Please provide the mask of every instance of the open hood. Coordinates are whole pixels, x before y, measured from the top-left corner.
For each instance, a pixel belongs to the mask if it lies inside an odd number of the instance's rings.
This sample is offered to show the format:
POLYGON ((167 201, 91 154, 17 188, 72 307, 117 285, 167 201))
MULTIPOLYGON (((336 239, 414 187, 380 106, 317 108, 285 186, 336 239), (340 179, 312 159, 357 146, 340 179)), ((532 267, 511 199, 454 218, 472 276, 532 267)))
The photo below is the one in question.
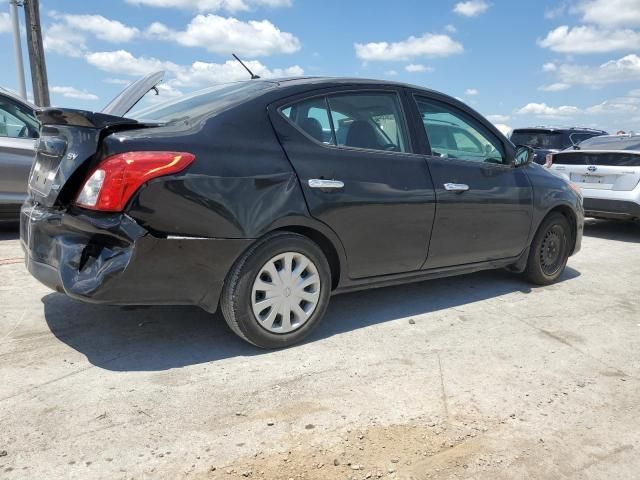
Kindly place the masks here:
POLYGON ((114 116, 124 117, 144 96, 148 92, 161 82, 165 75, 165 71, 158 71, 149 74, 129 85, 102 110, 102 113, 114 116))

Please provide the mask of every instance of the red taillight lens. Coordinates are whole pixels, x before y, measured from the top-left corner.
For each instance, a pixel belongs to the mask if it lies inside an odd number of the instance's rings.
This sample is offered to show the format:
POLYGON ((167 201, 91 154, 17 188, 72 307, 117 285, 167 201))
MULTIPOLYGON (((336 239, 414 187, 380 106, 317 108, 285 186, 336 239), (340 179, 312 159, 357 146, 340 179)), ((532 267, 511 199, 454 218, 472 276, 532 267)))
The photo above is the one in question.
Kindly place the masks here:
POLYGON ((78 206, 94 210, 115 212, 122 211, 134 193, 146 182, 156 177, 178 173, 183 170, 196 159, 192 153, 178 152, 148 151, 122 153, 111 156, 103 160, 91 174, 85 182, 76 200, 78 206))
POLYGON ((551 168, 551 167, 553 163, 553 154, 549 154, 551 153, 545 155, 545 165, 543 165, 547 168, 551 168))

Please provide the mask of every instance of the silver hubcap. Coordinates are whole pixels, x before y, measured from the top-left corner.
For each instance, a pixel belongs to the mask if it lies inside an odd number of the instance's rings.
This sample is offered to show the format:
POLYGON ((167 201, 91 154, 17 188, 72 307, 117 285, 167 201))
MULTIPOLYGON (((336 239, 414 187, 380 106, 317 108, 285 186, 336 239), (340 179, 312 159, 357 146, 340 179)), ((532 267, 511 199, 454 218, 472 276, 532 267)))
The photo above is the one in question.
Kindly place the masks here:
POLYGON ((256 319, 267 330, 274 333, 288 333, 301 327, 312 315, 318 303, 321 289, 320 277, 316 267, 311 260, 301 253, 293 252, 285 252, 270 259, 260 270, 253 284, 251 299, 252 309, 256 319))

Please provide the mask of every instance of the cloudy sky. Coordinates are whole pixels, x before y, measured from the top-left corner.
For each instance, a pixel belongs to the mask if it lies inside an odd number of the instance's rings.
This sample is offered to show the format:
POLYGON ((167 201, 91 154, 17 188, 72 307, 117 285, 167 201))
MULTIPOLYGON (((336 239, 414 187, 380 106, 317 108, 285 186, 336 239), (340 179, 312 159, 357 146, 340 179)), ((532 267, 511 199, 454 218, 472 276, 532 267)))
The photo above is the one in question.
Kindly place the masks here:
MULTIPOLYGON (((131 80, 152 70, 165 70, 168 74, 160 95, 167 99, 211 84, 247 78, 246 73, 229 55, 237 53, 262 77, 305 75, 335 75, 393 79, 439 90, 463 99, 495 123, 515 127, 533 125, 575 125, 640 131, 640 0, 393 0, 92 0, 41 0, 48 71, 53 104, 99 110, 131 80)), ((0 77, 0 86, 17 89, 7 0, 0 0, 0 77)))

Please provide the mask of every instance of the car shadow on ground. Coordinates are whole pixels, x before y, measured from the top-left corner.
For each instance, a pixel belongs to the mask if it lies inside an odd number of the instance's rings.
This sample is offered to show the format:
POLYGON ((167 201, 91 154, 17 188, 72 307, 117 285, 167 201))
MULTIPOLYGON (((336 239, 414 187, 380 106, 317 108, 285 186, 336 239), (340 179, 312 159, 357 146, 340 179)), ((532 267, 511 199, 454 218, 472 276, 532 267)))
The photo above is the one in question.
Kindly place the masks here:
MULTIPOLYGON (((268 352, 243 342, 231 332, 220 314, 211 315, 196 307, 163 306, 149 307, 122 307, 93 305, 76 301, 58 293, 51 293, 43 298, 45 318, 53 334, 60 340, 87 357, 91 364, 111 371, 159 371, 234 357, 259 355, 268 352)), ((439 311, 505 295, 517 291, 527 293, 531 291, 531 286, 516 276, 505 271, 490 271, 462 276, 334 296, 324 319, 307 341, 314 342, 346 332, 405 317, 439 311)), ((560 281, 566 281, 581 275, 575 269, 567 268, 560 281)))
POLYGON ((630 222, 631 221, 605 220, 587 218, 585 221, 584 235, 608 240, 613 240, 634 243, 640 243, 640 221, 630 222))

